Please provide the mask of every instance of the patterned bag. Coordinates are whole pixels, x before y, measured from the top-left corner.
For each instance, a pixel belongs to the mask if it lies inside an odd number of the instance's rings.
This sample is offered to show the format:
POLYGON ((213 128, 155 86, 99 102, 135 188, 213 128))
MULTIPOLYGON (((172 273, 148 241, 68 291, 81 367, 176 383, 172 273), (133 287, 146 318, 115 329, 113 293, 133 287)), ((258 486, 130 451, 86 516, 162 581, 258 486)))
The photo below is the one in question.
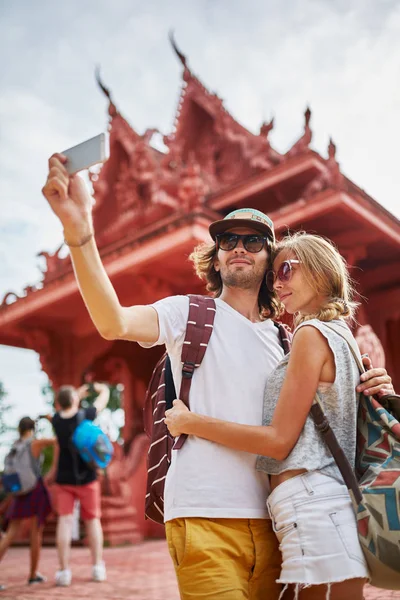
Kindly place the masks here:
POLYGON ((182 435, 175 443, 164 422, 165 410, 171 407, 172 400, 178 397, 189 407, 189 395, 194 369, 200 366, 213 330, 213 324, 216 310, 214 300, 210 297, 189 295, 189 313, 185 338, 182 349, 182 381, 179 396, 176 397, 168 354, 165 353, 155 367, 146 394, 144 410, 144 416, 145 430, 150 439, 150 445, 148 453, 148 472, 145 502, 145 517, 163 525, 164 519, 164 489, 167 472, 170 465, 172 448, 177 449, 181 448, 187 436, 182 435))
MULTIPOLYGON (((388 589, 400 589, 400 423, 376 398, 362 395, 360 401, 357 426, 357 440, 356 469, 358 481, 333 432, 330 427, 317 396, 311 409, 311 413, 317 427, 323 436, 341 472, 350 494, 356 514, 359 539, 369 568, 372 586, 388 589)), ((361 373, 365 371, 357 344, 350 332, 332 323, 325 323, 328 327, 346 340, 361 373)), ((395 408, 400 399, 397 395, 384 398, 395 408)))

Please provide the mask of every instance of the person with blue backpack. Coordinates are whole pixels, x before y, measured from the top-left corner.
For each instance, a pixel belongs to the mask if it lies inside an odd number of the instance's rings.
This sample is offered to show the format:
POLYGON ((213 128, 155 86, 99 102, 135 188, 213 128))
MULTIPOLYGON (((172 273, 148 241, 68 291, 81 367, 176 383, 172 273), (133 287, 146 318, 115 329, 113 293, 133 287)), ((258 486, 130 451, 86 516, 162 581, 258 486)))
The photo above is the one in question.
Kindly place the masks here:
POLYGON ((106 384, 94 383, 94 389, 98 395, 92 406, 80 410, 80 402, 89 392, 88 386, 84 385, 78 390, 71 386, 63 386, 59 389, 56 399, 58 411, 51 419, 58 442, 58 456, 54 463, 56 473, 53 499, 58 517, 56 538, 60 567, 55 576, 56 585, 69 586, 73 576, 69 565, 74 505, 76 500, 80 501, 81 516, 85 523, 92 560, 92 579, 99 582, 106 580, 106 568, 102 559, 103 537, 101 522, 101 492, 96 469, 105 467, 112 453, 112 447, 105 435, 93 422, 97 416, 108 404, 110 392, 106 384))

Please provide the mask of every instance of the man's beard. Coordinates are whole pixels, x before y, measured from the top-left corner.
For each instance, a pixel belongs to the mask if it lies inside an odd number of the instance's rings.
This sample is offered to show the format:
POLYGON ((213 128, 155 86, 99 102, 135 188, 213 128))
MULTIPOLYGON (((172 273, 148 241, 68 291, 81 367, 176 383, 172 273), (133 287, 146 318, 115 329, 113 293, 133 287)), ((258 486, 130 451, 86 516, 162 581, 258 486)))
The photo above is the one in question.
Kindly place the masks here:
POLYGON ((260 287, 265 274, 265 269, 262 268, 250 270, 246 269, 240 269, 230 270, 228 266, 220 270, 221 279, 224 286, 231 288, 237 288, 245 290, 259 290, 260 287))

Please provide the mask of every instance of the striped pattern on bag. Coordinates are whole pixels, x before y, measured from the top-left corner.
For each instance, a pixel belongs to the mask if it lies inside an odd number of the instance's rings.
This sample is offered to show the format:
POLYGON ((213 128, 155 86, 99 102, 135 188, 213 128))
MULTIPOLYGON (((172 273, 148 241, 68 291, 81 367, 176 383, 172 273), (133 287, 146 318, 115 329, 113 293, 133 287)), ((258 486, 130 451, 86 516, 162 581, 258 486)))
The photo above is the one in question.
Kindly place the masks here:
MULTIPOLYGON (((145 430, 150 439, 150 445, 148 453, 148 472, 145 505, 145 517, 161 524, 164 522, 164 491, 166 475, 171 462, 171 449, 181 449, 187 436, 182 436, 175 442, 169 433, 164 421, 166 406, 166 368, 170 368, 167 363, 168 359, 166 352, 158 362, 154 370, 146 393, 144 413, 145 430)), ((178 397, 189 407, 189 394, 194 370, 199 367, 204 357, 207 346, 212 333, 216 309, 214 300, 208 296, 189 295, 189 312, 185 338, 182 349, 182 383, 178 397)))

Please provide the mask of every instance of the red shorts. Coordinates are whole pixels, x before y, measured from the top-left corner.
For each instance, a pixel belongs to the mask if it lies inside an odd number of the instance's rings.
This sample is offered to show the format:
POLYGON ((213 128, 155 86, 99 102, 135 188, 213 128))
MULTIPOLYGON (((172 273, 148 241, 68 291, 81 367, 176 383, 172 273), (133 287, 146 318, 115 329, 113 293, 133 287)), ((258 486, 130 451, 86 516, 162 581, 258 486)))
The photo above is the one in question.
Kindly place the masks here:
POLYGON ((97 480, 88 484, 82 485, 73 485, 55 484, 52 489, 53 495, 53 504, 58 515, 63 516, 69 515, 73 513, 75 499, 80 501, 81 519, 88 520, 101 517, 101 497, 100 484, 97 480))

